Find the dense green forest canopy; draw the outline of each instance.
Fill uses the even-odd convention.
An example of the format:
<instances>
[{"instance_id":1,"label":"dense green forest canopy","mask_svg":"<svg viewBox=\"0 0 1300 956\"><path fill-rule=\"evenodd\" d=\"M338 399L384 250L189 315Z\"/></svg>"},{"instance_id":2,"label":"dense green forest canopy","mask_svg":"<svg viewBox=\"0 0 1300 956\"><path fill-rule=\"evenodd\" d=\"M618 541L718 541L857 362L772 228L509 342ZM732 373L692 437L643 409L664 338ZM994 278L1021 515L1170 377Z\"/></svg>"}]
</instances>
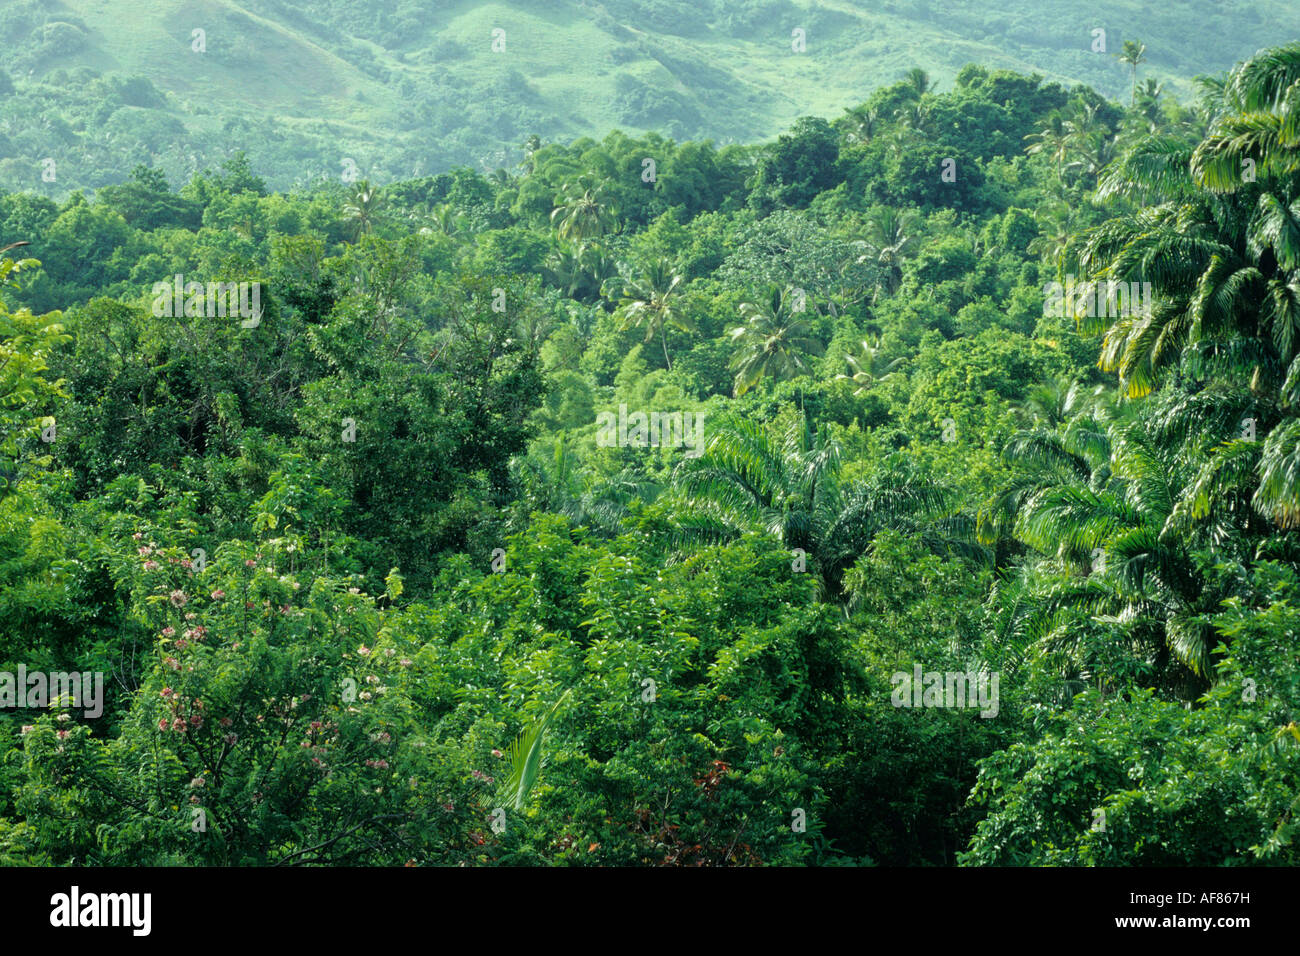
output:
<instances>
[{"instance_id":1,"label":"dense green forest canopy","mask_svg":"<svg viewBox=\"0 0 1300 956\"><path fill-rule=\"evenodd\" d=\"M919 66L945 91L968 62L1030 74L1068 85L1085 83L1108 97L1129 97L1131 71L1116 59L1126 40L1146 40L1143 75L1190 102L1195 74L1227 68L1281 37L1300 36L1300 7L1291 0L1183 0L1172 6L1141 0L735 0L12 0L4 0L0 15L0 187L55 197L120 183L142 161L180 183L242 148L272 189L285 190L356 168L358 177L385 184L467 166L484 172L518 163L526 135L561 143L587 135L601 140L611 129L723 144L763 142L807 114L831 118L910 68Z\"/></svg>"},{"instance_id":2,"label":"dense green forest canopy","mask_svg":"<svg viewBox=\"0 0 1300 956\"><path fill-rule=\"evenodd\" d=\"M1019 72L966 65L944 93L918 68L831 119L805 116L766 146L728 146L652 133L528 141L517 169L271 188L243 152L181 181L142 163L122 181L55 200L30 191L0 192L0 247L0 305L0 671L103 672L104 715L91 719L76 708L0 709L0 862L7 864L1294 864L1300 756L1300 42L1261 52L1179 102L1147 77L1132 37L1132 83L1117 97ZM911 675L962 674L997 698L940 707ZM388 44L403 10L354 24L340 2L320 22ZM633 4L646 19L680 4ZM29 110L32 86L5 94Z\"/></svg>"}]
</instances>

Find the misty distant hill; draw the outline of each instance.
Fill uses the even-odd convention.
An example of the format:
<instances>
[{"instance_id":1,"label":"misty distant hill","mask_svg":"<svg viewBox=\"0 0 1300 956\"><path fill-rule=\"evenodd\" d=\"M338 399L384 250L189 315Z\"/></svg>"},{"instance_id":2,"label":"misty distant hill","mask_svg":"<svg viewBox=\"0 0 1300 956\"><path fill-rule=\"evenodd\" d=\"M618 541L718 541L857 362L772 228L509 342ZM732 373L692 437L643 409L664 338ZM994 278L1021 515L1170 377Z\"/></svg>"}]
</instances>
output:
<instances>
[{"instance_id":1,"label":"misty distant hill","mask_svg":"<svg viewBox=\"0 0 1300 956\"><path fill-rule=\"evenodd\" d=\"M1259 48L1300 36L1300 5L1290 0L1184 0L1155 7L1138 0L841 0L503 0L496 2L393 0L4 0L0 19L0 186L58 194L120 181L137 162L152 162L177 182L243 148L275 188L342 173L349 159L363 175L380 182L437 172L461 163L482 169L515 166L526 135L564 141L615 129L729 143L769 139L801 114L834 115L918 65L944 89L966 62L1032 72L1120 97L1129 90L1129 71L1112 56L1123 38L1142 40L1148 49L1141 76L1157 78L1173 95L1190 96L1193 75L1224 69ZM1103 29L1107 52L1094 51Z\"/></svg>"}]
</instances>

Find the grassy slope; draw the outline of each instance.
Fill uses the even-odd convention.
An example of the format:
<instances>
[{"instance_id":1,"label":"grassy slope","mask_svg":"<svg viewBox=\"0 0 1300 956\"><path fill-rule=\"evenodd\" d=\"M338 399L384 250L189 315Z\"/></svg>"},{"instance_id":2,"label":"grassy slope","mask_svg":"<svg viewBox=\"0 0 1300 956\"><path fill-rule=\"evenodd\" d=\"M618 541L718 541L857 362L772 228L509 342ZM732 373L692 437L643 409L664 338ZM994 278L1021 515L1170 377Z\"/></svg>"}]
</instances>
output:
<instances>
[{"instance_id":1,"label":"grassy slope","mask_svg":"<svg viewBox=\"0 0 1300 956\"><path fill-rule=\"evenodd\" d=\"M71 13L90 27L89 50L41 62L41 72L87 66L97 71L146 76L169 95L169 111L191 131L187 149L196 162L212 161L245 144L276 187L292 181L282 164L268 163L268 150L308 157L297 178L338 172L338 156L355 155L367 173L382 181L470 161L488 168L513 162L522 127L551 139L645 128L617 104L620 74L677 96L685 121L678 133L726 142L765 139L806 113L832 116L916 64L945 86L966 62L1043 74L1067 82L1086 82L1113 96L1127 90L1126 74L1113 58L1090 53L1088 28L1106 24L1147 42L1152 63L1143 70L1184 95L1192 73L1225 67L1263 45L1300 36L1300 6L1288 0L1186 0L1170 9L1149 10L1144 0L1105 0L1084 6L1070 0L805 0L793 14L746 37L713 30L687 38L612 19L597 3L584 10L576 0L537 2L438 2L399 50L333 34L294 3L276 19L274 0L50 0L50 18ZM447 88L448 73L482 86L527 84L524 119L502 119L499 136L490 118L467 112L465 137L443 150L411 117L410 81L454 115L458 98L480 98ZM303 136L296 145L272 146L219 130L226 118L246 121L260 136ZM364 48L390 77L386 82L356 66L356 48ZM461 48L451 62L435 62L427 48L448 40ZM806 23L808 52L799 56L790 51L790 29ZM190 31L199 26L207 31L207 54L190 52ZM507 51L491 52L492 28L507 29ZM15 185L0 167L0 185Z\"/></svg>"}]
</instances>

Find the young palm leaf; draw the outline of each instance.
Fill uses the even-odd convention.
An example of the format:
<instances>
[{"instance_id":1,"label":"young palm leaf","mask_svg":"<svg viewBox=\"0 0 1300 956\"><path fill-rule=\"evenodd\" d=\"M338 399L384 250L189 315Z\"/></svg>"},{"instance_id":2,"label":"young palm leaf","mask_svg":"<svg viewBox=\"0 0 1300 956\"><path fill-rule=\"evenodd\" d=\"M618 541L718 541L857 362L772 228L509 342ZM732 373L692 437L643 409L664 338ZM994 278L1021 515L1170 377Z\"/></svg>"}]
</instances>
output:
<instances>
[{"instance_id":1,"label":"young palm leaf","mask_svg":"<svg viewBox=\"0 0 1300 956\"><path fill-rule=\"evenodd\" d=\"M514 810L522 810L529 794L536 782L545 761L542 745L544 733L570 691L566 690L552 706L545 716L523 731L509 747L511 770L505 784L506 798Z\"/></svg>"}]
</instances>

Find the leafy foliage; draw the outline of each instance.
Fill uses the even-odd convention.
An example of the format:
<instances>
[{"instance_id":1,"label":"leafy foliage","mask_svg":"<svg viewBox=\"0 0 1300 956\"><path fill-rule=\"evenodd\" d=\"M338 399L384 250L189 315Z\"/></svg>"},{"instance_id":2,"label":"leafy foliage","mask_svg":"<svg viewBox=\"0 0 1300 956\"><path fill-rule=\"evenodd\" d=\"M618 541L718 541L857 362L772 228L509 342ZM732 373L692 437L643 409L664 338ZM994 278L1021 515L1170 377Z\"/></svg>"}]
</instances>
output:
<instances>
[{"instance_id":1,"label":"leafy foliage","mask_svg":"<svg viewBox=\"0 0 1300 956\"><path fill-rule=\"evenodd\" d=\"M0 706L0 862L16 865L1233 865L1295 863L1300 485L1300 170L1295 163L1299 61L1295 44L1258 53L1181 106L1151 72L1169 52L1131 40L1102 94L972 64L947 92L919 67L831 121L805 117L769 145L734 146L619 133L555 143L508 129L527 157L519 167L273 190L277 173L238 155L208 173L143 167L91 196L0 195L0 231L32 258L0 258L0 670L103 673L105 708ZM798 9L827 31L853 14L757 1L730 5L610 4L599 14L686 32L719 22L758 42L775 12ZM410 7L320 3L327 42L376 83L402 70L343 42L352 34L399 47L425 27ZM1108 314L1080 296L1114 282L1150 283L1150 294ZM258 290L257 316L207 308L209 282ZM653 119L677 102L629 81L617 108ZM42 35L49 57L82 52L95 33L71 22ZM134 110L164 113L169 97L141 81L108 91ZM35 6L0 13L0 34L30 38ZM22 77L3 109L28 109ZM180 309L159 307L180 281Z\"/></svg>"}]
</instances>

